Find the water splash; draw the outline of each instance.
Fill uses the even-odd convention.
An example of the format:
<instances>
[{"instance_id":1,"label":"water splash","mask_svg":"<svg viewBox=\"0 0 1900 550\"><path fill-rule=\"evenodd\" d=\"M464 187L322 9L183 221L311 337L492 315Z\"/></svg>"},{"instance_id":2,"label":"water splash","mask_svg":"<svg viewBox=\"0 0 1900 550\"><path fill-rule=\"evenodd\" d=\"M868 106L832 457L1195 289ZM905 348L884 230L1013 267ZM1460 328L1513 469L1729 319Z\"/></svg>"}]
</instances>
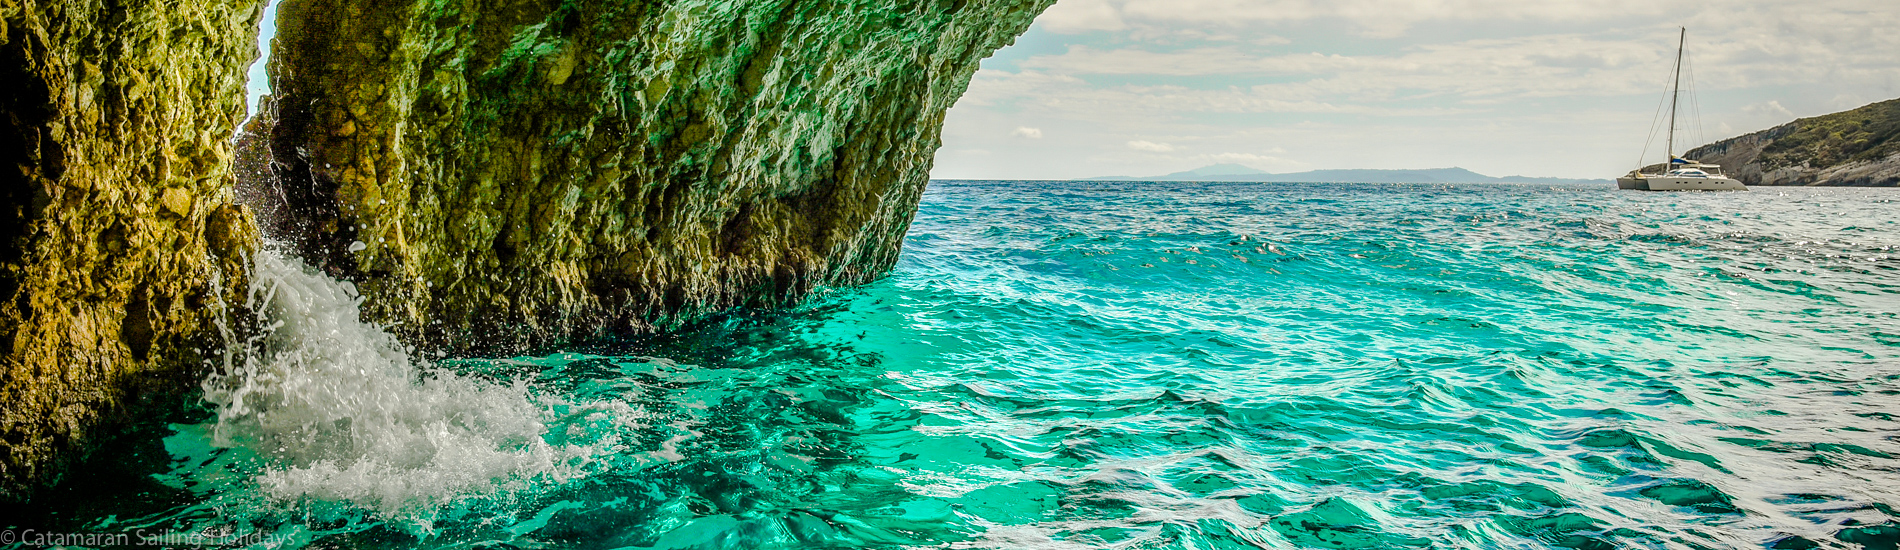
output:
<instances>
[{"instance_id":1,"label":"water splash","mask_svg":"<svg viewBox=\"0 0 1900 550\"><path fill-rule=\"evenodd\" d=\"M257 254L246 306L257 314L261 332L243 344L230 346L224 365L203 381L205 400L217 409L209 435L218 447L242 447L265 459L255 481L267 495L280 500L346 501L387 515L420 517L462 496L517 491L535 482L559 483L587 475L596 457L614 451L618 432L636 428L640 414L621 401L570 402L559 396L538 394L527 379L496 379L452 372L422 361L383 328L359 318L362 299L351 284L326 277L298 261L267 251ZM612 419L619 430L605 430L591 438L562 438L560 445L547 442L551 425L578 415Z\"/></svg>"}]
</instances>

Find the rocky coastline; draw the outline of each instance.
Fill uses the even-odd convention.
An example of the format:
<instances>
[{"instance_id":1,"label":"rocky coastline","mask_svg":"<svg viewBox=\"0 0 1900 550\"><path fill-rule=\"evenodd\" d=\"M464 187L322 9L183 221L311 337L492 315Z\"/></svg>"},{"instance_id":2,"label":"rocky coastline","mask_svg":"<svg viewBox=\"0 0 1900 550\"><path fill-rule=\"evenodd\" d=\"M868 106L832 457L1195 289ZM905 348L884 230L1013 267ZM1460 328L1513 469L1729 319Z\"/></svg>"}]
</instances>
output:
<instances>
[{"instance_id":1,"label":"rocky coastline","mask_svg":"<svg viewBox=\"0 0 1900 550\"><path fill-rule=\"evenodd\" d=\"M1900 186L1900 114L1900 98L1833 114L1801 119L1769 129L1719 141L1687 151L1684 157L1723 166L1727 174L1751 186L1856 186L1889 187Z\"/></svg>"}]
</instances>

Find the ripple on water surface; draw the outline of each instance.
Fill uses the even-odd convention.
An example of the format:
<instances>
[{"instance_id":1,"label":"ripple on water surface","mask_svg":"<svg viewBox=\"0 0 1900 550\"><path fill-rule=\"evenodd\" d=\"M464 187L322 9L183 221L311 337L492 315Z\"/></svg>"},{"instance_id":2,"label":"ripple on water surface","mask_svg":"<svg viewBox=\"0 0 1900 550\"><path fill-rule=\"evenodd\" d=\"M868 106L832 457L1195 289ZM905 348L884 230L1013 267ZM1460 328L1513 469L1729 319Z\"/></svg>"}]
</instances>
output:
<instances>
[{"instance_id":1,"label":"ripple on water surface","mask_svg":"<svg viewBox=\"0 0 1900 550\"><path fill-rule=\"evenodd\" d=\"M194 529L270 535L297 545L368 547L457 546L486 540L520 547L1407 548L1895 548L1900 538L1900 226L1889 189L1762 189L1749 193L1651 194L1550 186L937 182L927 194L895 274L869 287L835 291L796 313L733 315L677 334L504 360L462 359L415 366L416 398L489 400L518 418L424 414L309 426L287 421L274 433L220 439L231 418L181 422L149 438L165 459L132 460L93 479L159 479L123 485L113 505L48 496L30 521L77 530ZM355 442L364 452L325 451L321 483L287 483L319 461L258 446L311 434ZM410 478L427 491L372 490L392 466ZM487 482L430 469L476 459Z\"/></svg>"}]
</instances>

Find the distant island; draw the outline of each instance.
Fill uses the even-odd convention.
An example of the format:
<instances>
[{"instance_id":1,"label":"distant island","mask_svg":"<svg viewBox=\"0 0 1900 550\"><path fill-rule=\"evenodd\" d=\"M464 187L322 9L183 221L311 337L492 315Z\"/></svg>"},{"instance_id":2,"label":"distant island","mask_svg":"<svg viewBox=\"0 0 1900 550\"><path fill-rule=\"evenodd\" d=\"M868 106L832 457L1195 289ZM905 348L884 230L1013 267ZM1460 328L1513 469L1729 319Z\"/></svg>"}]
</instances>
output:
<instances>
[{"instance_id":1,"label":"distant island","mask_svg":"<svg viewBox=\"0 0 1900 550\"><path fill-rule=\"evenodd\" d=\"M1683 157L1723 166L1728 174L1751 186L1900 186L1900 98L1831 114L1794 120L1776 127L1722 140L1689 150ZM1239 164L1226 163L1151 177L1114 176L1087 178L1080 181L1199 181L1352 183L1522 183L1577 184L1608 183L1610 179L1572 179L1517 176L1491 177L1461 168L1407 169L1338 169L1288 173L1272 173Z\"/></svg>"},{"instance_id":2,"label":"distant island","mask_svg":"<svg viewBox=\"0 0 1900 550\"><path fill-rule=\"evenodd\" d=\"M1222 163L1186 171L1151 177L1114 176L1087 178L1081 181L1197 181L1264 182L1355 183L1542 183L1546 184L1609 183L1608 179L1574 179L1516 176L1495 177L1479 174L1459 167L1424 169L1337 169L1275 174L1238 164Z\"/></svg>"}]
</instances>

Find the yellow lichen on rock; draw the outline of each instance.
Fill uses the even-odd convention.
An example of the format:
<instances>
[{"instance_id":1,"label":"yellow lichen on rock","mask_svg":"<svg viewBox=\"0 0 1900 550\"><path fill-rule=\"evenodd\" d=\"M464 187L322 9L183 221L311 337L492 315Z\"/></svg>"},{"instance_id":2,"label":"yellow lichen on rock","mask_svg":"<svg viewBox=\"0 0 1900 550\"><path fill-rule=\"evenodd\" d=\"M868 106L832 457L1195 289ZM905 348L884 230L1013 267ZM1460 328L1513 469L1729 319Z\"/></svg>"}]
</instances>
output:
<instances>
[{"instance_id":1,"label":"yellow lichen on rock","mask_svg":"<svg viewBox=\"0 0 1900 550\"><path fill-rule=\"evenodd\" d=\"M215 280L232 287L242 275L243 250L256 245L255 232L242 210L230 204L230 135L243 114L242 85L262 7L262 0L212 0L184 3L131 0L115 3L51 0L0 0L0 78L9 88L0 105L0 291L0 493L13 494L53 478L101 434L128 423L149 404L186 395L199 379L198 355L221 301Z\"/></svg>"}]
</instances>

